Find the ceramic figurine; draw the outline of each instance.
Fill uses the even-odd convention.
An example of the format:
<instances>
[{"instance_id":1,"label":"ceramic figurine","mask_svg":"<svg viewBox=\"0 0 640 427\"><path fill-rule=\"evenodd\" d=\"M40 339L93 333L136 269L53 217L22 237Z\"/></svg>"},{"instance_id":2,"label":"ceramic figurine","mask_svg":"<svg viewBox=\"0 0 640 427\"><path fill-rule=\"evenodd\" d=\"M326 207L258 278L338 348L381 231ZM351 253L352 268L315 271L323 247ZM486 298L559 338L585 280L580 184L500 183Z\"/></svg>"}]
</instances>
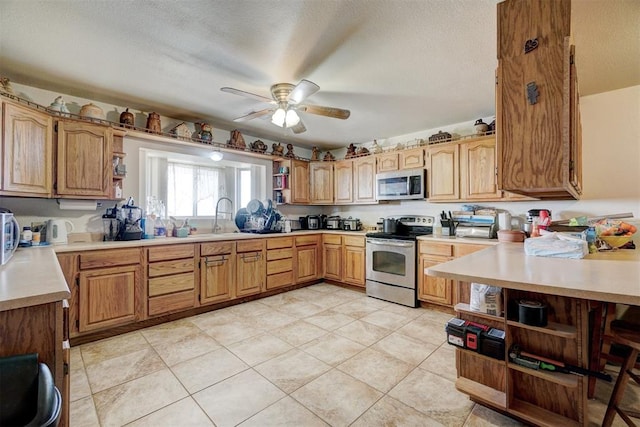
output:
<instances>
[{"instance_id":1,"label":"ceramic figurine","mask_svg":"<svg viewBox=\"0 0 640 427\"><path fill-rule=\"evenodd\" d=\"M188 126L187 126L185 122L181 123L170 130L170 134L175 137L181 139L186 140L190 140L191 138L192 133Z\"/></svg>"},{"instance_id":2,"label":"ceramic figurine","mask_svg":"<svg viewBox=\"0 0 640 427\"><path fill-rule=\"evenodd\" d=\"M335 157L331 152L327 151L324 156L323 159L323 161L334 161L335 159Z\"/></svg>"},{"instance_id":3,"label":"ceramic figurine","mask_svg":"<svg viewBox=\"0 0 640 427\"><path fill-rule=\"evenodd\" d=\"M212 126L206 123L202 122L203 123L198 123L201 129L198 135L201 140L206 142L207 143L211 143L213 139L213 137L212 133L213 129Z\"/></svg>"},{"instance_id":4,"label":"ceramic figurine","mask_svg":"<svg viewBox=\"0 0 640 427\"><path fill-rule=\"evenodd\" d=\"M347 159L355 157L356 153L356 149L353 143L352 143L347 147L347 151L345 155L345 159Z\"/></svg>"},{"instance_id":5,"label":"ceramic figurine","mask_svg":"<svg viewBox=\"0 0 640 427\"><path fill-rule=\"evenodd\" d=\"M126 108L126 110L121 113L119 119L119 123L125 126L126 127L133 127L134 125L134 114L130 112L128 108Z\"/></svg>"},{"instance_id":6,"label":"ceramic figurine","mask_svg":"<svg viewBox=\"0 0 640 427\"><path fill-rule=\"evenodd\" d=\"M452 140L452 136L451 134L447 132L439 131L439 132L435 134L430 136L428 139L429 144L433 144L450 141Z\"/></svg>"},{"instance_id":7,"label":"ceramic figurine","mask_svg":"<svg viewBox=\"0 0 640 427\"><path fill-rule=\"evenodd\" d=\"M235 129L237 130L232 130L230 133L230 139L227 144L233 148L244 150L246 148L246 144L244 138L239 130Z\"/></svg>"},{"instance_id":8,"label":"ceramic figurine","mask_svg":"<svg viewBox=\"0 0 640 427\"><path fill-rule=\"evenodd\" d=\"M294 149L292 144L287 144L287 152L285 155L285 157L290 158L294 158L296 157L293 151L293 149Z\"/></svg>"},{"instance_id":9,"label":"ceramic figurine","mask_svg":"<svg viewBox=\"0 0 640 427\"><path fill-rule=\"evenodd\" d=\"M62 96L58 96L54 101L48 108L49 110L56 111L62 113L66 115L70 114L70 112L66 106Z\"/></svg>"},{"instance_id":10,"label":"ceramic figurine","mask_svg":"<svg viewBox=\"0 0 640 427\"><path fill-rule=\"evenodd\" d=\"M312 149L312 153L311 160L314 161L319 161L320 159L320 151L315 145Z\"/></svg>"},{"instance_id":11,"label":"ceramic figurine","mask_svg":"<svg viewBox=\"0 0 640 427\"><path fill-rule=\"evenodd\" d=\"M362 146L356 150L356 155L361 156L370 154L370 152L366 147Z\"/></svg>"},{"instance_id":12,"label":"ceramic figurine","mask_svg":"<svg viewBox=\"0 0 640 427\"><path fill-rule=\"evenodd\" d=\"M254 142L250 144L251 151L257 152L260 153L265 153L267 149L267 145L262 141L259 139L254 141Z\"/></svg>"},{"instance_id":13,"label":"ceramic figurine","mask_svg":"<svg viewBox=\"0 0 640 427\"><path fill-rule=\"evenodd\" d=\"M13 89L12 89L9 78L4 77L0 77L0 91L11 95L14 95Z\"/></svg>"},{"instance_id":14,"label":"ceramic figurine","mask_svg":"<svg viewBox=\"0 0 640 427\"><path fill-rule=\"evenodd\" d=\"M81 107L79 115L83 117L104 120L105 117L103 110L98 106L90 103Z\"/></svg>"},{"instance_id":15,"label":"ceramic figurine","mask_svg":"<svg viewBox=\"0 0 640 427\"><path fill-rule=\"evenodd\" d=\"M371 148L374 154L379 154L383 152L383 150L381 146L377 143L377 140L374 140L373 144Z\"/></svg>"},{"instance_id":16,"label":"ceramic figurine","mask_svg":"<svg viewBox=\"0 0 640 427\"><path fill-rule=\"evenodd\" d=\"M405 144L401 143L398 143L395 148L395 150L400 151L400 150L404 150L406 148Z\"/></svg>"},{"instance_id":17,"label":"ceramic figurine","mask_svg":"<svg viewBox=\"0 0 640 427\"><path fill-rule=\"evenodd\" d=\"M272 146L272 152L271 154L275 156L283 156L284 148L279 142L277 143L273 143Z\"/></svg>"},{"instance_id":18,"label":"ceramic figurine","mask_svg":"<svg viewBox=\"0 0 640 427\"><path fill-rule=\"evenodd\" d=\"M489 125L486 124L482 119L478 119L475 123L474 125L476 132L478 135L482 135L486 133L489 129Z\"/></svg>"},{"instance_id":19,"label":"ceramic figurine","mask_svg":"<svg viewBox=\"0 0 640 427\"><path fill-rule=\"evenodd\" d=\"M160 134L162 132L161 125L160 115L158 113L152 112L150 112L147 121L146 129L147 128L149 132L154 133Z\"/></svg>"}]
</instances>

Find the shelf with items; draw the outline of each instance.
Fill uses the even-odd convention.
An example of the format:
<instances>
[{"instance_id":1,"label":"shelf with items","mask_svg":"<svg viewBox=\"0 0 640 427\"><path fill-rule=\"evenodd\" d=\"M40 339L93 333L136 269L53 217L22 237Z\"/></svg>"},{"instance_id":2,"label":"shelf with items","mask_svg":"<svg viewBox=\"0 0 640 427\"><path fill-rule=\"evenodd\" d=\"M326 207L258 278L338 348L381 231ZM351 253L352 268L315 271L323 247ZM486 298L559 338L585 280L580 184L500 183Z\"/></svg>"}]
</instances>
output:
<instances>
[{"instance_id":1,"label":"shelf with items","mask_svg":"<svg viewBox=\"0 0 640 427\"><path fill-rule=\"evenodd\" d=\"M455 313L466 314L470 315L486 320L493 321L504 322L504 318L502 316L498 316L482 312L476 311L471 310L470 305L465 303L459 303L454 306Z\"/></svg>"},{"instance_id":2,"label":"shelf with items","mask_svg":"<svg viewBox=\"0 0 640 427\"><path fill-rule=\"evenodd\" d=\"M577 330L575 326L567 325L559 323L553 322L548 322L546 326L542 327L535 326L529 325L512 320L507 320L507 325L531 330L550 335L560 337L567 339L577 339Z\"/></svg>"},{"instance_id":3,"label":"shelf with items","mask_svg":"<svg viewBox=\"0 0 640 427\"><path fill-rule=\"evenodd\" d=\"M507 365L509 369L519 371L525 374L540 378L547 381L569 388L577 388L579 381L578 382L579 377L572 374L561 373L535 369L509 362Z\"/></svg>"},{"instance_id":4,"label":"shelf with items","mask_svg":"<svg viewBox=\"0 0 640 427\"><path fill-rule=\"evenodd\" d=\"M123 141L124 133L116 131L114 130L112 150L112 177L111 198L116 199L123 199L123 181L126 176L126 166L123 162L126 155L123 146Z\"/></svg>"}]
</instances>

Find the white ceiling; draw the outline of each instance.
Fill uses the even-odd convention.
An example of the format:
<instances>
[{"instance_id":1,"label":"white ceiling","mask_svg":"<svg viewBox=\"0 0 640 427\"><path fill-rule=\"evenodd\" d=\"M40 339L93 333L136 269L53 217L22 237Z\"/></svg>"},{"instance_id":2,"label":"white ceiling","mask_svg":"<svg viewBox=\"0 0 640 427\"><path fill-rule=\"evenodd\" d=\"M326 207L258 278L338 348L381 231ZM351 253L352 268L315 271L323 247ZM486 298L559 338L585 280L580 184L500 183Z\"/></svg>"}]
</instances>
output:
<instances>
[{"instance_id":1,"label":"white ceiling","mask_svg":"<svg viewBox=\"0 0 640 427\"><path fill-rule=\"evenodd\" d=\"M162 0L158 1L0 0L0 74L15 82L173 117L191 122L206 120L216 127L239 130L265 138L291 142L303 146L319 145L327 148L391 137L494 115L494 71L496 67L496 0ZM640 0L574 0L572 18L581 93L587 95L640 84ZM319 84L321 90L307 99L307 103L350 109L351 117L345 121L302 113L308 132L296 136L273 125L267 120L256 119L242 124L231 120L267 105L219 90L228 86L270 97L269 87L276 82L296 83L304 78Z\"/></svg>"}]
</instances>

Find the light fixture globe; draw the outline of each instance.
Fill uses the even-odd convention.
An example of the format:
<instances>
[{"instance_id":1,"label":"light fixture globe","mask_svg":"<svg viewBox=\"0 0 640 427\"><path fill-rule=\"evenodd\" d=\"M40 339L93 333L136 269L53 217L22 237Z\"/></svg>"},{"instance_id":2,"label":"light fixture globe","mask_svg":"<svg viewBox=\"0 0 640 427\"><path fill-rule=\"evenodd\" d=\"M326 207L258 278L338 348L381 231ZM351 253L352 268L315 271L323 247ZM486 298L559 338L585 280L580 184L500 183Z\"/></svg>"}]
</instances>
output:
<instances>
[{"instance_id":1,"label":"light fixture globe","mask_svg":"<svg viewBox=\"0 0 640 427\"><path fill-rule=\"evenodd\" d=\"M214 151L210 153L209 158L214 161L221 161L223 158L223 153L219 151Z\"/></svg>"},{"instance_id":2,"label":"light fixture globe","mask_svg":"<svg viewBox=\"0 0 640 427\"><path fill-rule=\"evenodd\" d=\"M286 113L284 109L282 108L278 108L274 113L272 117L272 123L280 127L284 127L285 123Z\"/></svg>"},{"instance_id":3,"label":"light fixture globe","mask_svg":"<svg viewBox=\"0 0 640 427\"><path fill-rule=\"evenodd\" d=\"M286 113L286 118L285 125L287 128L292 127L296 125L300 122L300 118L297 114L295 110L291 109L289 109Z\"/></svg>"}]
</instances>

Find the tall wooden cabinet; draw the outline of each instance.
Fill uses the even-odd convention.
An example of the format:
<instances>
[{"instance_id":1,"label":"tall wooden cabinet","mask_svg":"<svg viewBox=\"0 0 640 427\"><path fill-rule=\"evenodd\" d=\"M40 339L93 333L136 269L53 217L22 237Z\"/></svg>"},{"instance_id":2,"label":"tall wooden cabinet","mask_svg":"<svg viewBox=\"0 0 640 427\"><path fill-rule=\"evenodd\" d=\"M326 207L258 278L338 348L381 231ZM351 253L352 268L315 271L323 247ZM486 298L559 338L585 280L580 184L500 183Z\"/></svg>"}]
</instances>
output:
<instances>
[{"instance_id":1,"label":"tall wooden cabinet","mask_svg":"<svg viewBox=\"0 0 640 427\"><path fill-rule=\"evenodd\" d=\"M309 204L310 200L310 178L309 174L310 170L310 162L296 159L285 159L283 158L273 161L273 179L274 199L278 202L280 194L282 197L282 202L277 203L296 204Z\"/></svg>"},{"instance_id":2,"label":"tall wooden cabinet","mask_svg":"<svg viewBox=\"0 0 640 427\"><path fill-rule=\"evenodd\" d=\"M571 0L546 1L532 0L510 0L498 4L498 66L496 82L496 127L498 139L498 182L500 189L542 199L578 199L581 194L581 140L578 105L578 93L573 51L570 41Z\"/></svg>"},{"instance_id":3,"label":"tall wooden cabinet","mask_svg":"<svg viewBox=\"0 0 640 427\"><path fill-rule=\"evenodd\" d=\"M57 122L57 171L56 194L61 197L84 198L110 198L112 191L112 149L113 131L109 127L85 123L62 120Z\"/></svg>"},{"instance_id":4,"label":"tall wooden cabinet","mask_svg":"<svg viewBox=\"0 0 640 427\"><path fill-rule=\"evenodd\" d=\"M341 160L334 163L334 200L335 204L348 204L354 202L353 193L353 160Z\"/></svg>"},{"instance_id":5,"label":"tall wooden cabinet","mask_svg":"<svg viewBox=\"0 0 640 427\"><path fill-rule=\"evenodd\" d=\"M41 197L51 197L53 193L53 123L51 115L5 101L2 104L3 115L1 149L2 157L0 181L0 194L18 196Z\"/></svg>"},{"instance_id":6,"label":"tall wooden cabinet","mask_svg":"<svg viewBox=\"0 0 640 427\"><path fill-rule=\"evenodd\" d=\"M496 158L496 141L493 136L472 142L460 143L460 187L461 199L468 200L476 200L501 199L501 193L497 186L496 171L497 173Z\"/></svg>"}]
</instances>

